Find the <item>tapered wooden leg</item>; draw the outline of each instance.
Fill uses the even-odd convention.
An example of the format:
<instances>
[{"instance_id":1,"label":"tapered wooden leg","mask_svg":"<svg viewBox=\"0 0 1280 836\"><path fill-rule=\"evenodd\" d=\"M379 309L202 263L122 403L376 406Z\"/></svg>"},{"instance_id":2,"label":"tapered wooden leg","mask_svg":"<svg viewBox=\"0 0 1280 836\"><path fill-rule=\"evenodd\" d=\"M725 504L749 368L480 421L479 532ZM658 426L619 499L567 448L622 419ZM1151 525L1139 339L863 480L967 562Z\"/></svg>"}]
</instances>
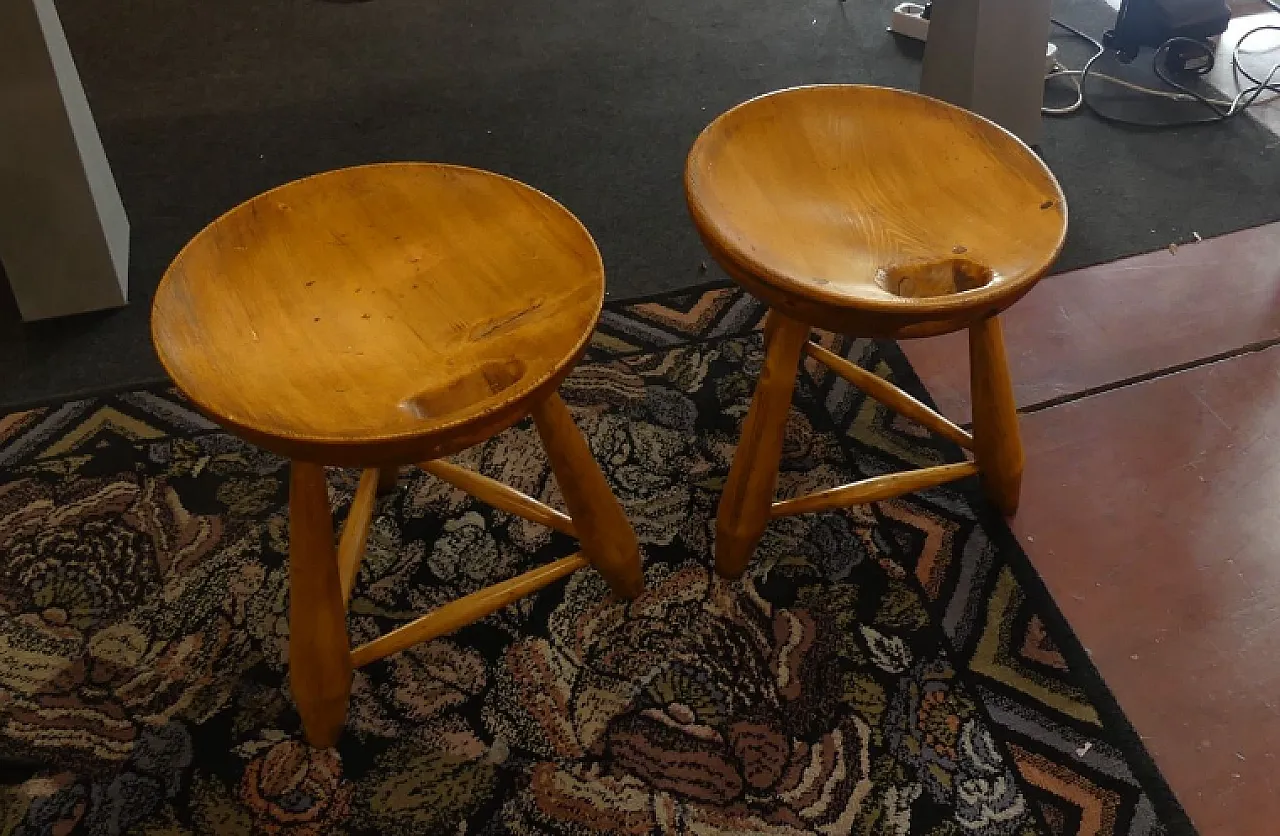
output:
<instances>
[{"instance_id":1,"label":"tapered wooden leg","mask_svg":"<svg viewBox=\"0 0 1280 836\"><path fill-rule=\"evenodd\" d=\"M378 496L384 496L396 490L400 474L400 467L386 467L379 470L378 478L377 493Z\"/></svg>"},{"instance_id":2,"label":"tapered wooden leg","mask_svg":"<svg viewBox=\"0 0 1280 836\"><path fill-rule=\"evenodd\" d=\"M290 491L290 683L308 741L314 746L325 748L335 745L345 722L352 681L352 670L343 596L334 544L334 532L322 466L295 461L291 464Z\"/></svg>"},{"instance_id":3,"label":"tapered wooden leg","mask_svg":"<svg viewBox=\"0 0 1280 836\"><path fill-rule=\"evenodd\" d=\"M971 398L973 406L973 448L986 495L1004 515L1013 515L1018 508L1024 459L1014 398L999 321L995 316L972 325L969 332L971 380Z\"/></svg>"},{"instance_id":4,"label":"tapered wooden leg","mask_svg":"<svg viewBox=\"0 0 1280 836\"><path fill-rule=\"evenodd\" d=\"M810 333L810 326L782 315L775 310L770 312L766 328L766 357L717 511L715 554L716 571L723 577L734 579L742 575L768 522L778 474L785 423L789 412L801 353Z\"/></svg>"},{"instance_id":5,"label":"tapered wooden leg","mask_svg":"<svg viewBox=\"0 0 1280 836\"><path fill-rule=\"evenodd\" d=\"M643 591L643 579L637 539L631 526L567 408L557 393L553 393L532 409L535 425L542 440L580 542L582 554L603 577L615 593L626 598L634 598Z\"/></svg>"}]
</instances>

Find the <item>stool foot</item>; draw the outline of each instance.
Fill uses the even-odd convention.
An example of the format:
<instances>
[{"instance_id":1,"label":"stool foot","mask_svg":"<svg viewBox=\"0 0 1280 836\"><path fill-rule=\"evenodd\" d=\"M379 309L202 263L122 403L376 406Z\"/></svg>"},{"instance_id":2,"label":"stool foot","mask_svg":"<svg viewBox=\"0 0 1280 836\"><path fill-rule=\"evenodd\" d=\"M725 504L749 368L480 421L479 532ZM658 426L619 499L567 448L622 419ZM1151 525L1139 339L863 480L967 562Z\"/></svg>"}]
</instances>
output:
<instances>
[{"instance_id":1,"label":"stool foot","mask_svg":"<svg viewBox=\"0 0 1280 836\"><path fill-rule=\"evenodd\" d=\"M717 511L715 554L716 571L725 578L736 579L743 574L770 518L770 508L776 487L784 431L802 351L811 329L806 323L783 316L775 310L770 312L766 328L766 357Z\"/></svg>"},{"instance_id":2,"label":"stool foot","mask_svg":"<svg viewBox=\"0 0 1280 836\"><path fill-rule=\"evenodd\" d=\"M994 315L971 326L969 332L971 378L971 398L973 405L973 447L985 494L1004 515L1012 516L1018 508L1024 459L1014 398L999 321Z\"/></svg>"},{"instance_id":3,"label":"stool foot","mask_svg":"<svg viewBox=\"0 0 1280 836\"><path fill-rule=\"evenodd\" d=\"M352 670L343 596L334 544L334 535L323 466L295 461L290 466L290 682L308 742L323 749L336 744L345 722L352 681Z\"/></svg>"},{"instance_id":4,"label":"stool foot","mask_svg":"<svg viewBox=\"0 0 1280 836\"><path fill-rule=\"evenodd\" d=\"M401 470L399 467L386 467L379 469L377 491L377 496L384 496L396 490Z\"/></svg>"},{"instance_id":5,"label":"stool foot","mask_svg":"<svg viewBox=\"0 0 1280 836\"><path fill-rule=\"evenodd\" d=\"M533 417L578 536L583 555L602 576L617 595L629 599L637 597L644 589L638 543L632 528L562 399L554 392L533 408Z\"/></svg>"}]
</instances>

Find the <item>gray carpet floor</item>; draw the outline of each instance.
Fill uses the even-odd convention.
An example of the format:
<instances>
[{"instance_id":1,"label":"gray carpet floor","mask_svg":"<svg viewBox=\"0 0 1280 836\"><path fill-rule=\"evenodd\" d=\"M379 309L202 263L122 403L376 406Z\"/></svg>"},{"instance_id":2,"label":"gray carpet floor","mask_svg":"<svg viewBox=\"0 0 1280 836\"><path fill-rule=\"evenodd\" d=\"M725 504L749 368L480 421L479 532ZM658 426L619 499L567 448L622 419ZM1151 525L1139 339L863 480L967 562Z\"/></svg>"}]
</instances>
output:
<instances>
[{"instance_id":1,"label":"gray carpet floor","mask_svg":"<svg viewBox=\"0 0 1280 836\"><path fill-rule=\"evenodd\" d=\"M0 303L0 410L152 382L162 377L149 343L147 319L151 292L168 262L186 240L226 208L273 185L320 170L379 160L428 159L493 169L525 181L560 199L592 229L606 258L611 299L629 298L706 282L698 266L707 259L687 219L681 188L683 156L699 131L714 116L743 99L776 88L812 82L862 82L914 89L919 75L919 54L885 34L888 0L648 0L642 3L554 0L524 2L384 0L357 3L314 0L221 0L217 3L130 3L123 0L60 0L59 8L133 226L131 304L122 310L33 325L20 325L11 304ZM1059 270L1159 248L1197 233L1206 237L1280 218L1280 171L1275 138L1249 120L1167 131L1134 130L1087 115L1050 122L1041 152L1063 183L1071 209L1071 231ZM1100 0L1060 0L1056 15L1098 34L1115 16ZM1065 39L1065 57L1079 67L1089 48Z\"/></svg>"}]
</instances>

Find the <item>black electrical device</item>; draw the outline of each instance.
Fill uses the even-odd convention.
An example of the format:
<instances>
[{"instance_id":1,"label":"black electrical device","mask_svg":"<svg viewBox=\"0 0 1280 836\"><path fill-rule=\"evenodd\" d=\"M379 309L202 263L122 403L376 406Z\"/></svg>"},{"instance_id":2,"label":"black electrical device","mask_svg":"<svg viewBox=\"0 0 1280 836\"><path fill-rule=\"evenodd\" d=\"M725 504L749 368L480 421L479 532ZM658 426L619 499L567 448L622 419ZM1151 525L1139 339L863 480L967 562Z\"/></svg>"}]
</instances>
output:
<instances>
[{"instance_id":1,"label":"black electrical device","mask_svg":"<svg viewBox=\"0 0 1280 836\"><path fill-rule=\"evenodd\" d=\"M1212 47L1207 42L1225 31L1231 18L1231 11L1224 0L1122 0L1114 28L1104 33L1102 43L1123 61L1132 61L1143 47L1167 46L1162 52L1165 69L1174 74L1205 73L1212 63Z\"/></svg>"}]
</instances>

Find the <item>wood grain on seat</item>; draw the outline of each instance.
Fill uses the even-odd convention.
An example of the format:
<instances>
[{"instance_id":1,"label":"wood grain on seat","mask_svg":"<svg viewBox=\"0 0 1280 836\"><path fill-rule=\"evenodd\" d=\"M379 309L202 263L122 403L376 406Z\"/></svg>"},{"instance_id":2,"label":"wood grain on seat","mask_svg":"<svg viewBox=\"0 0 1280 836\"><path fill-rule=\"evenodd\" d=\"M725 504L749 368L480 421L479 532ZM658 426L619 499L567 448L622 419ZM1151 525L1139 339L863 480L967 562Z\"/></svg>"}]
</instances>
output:
<instances>
[{"instance_id":1,"label":"wood grain on seat","mask_svg":"<svg viewBox=\"0 0 1280 836\"><path fill-rule=\"evenodd\" d=\"M290 183L243 203L214 222L181 252L162 280L154 302L152 333L161 360L178 385L219 421L280 454L331 464L396 464L448 455L496 432L529 412L531 398L552 391L584 350L604 299L603 265L590 235L569 212L539 191L498 175L453 166L406 163L349 168Z\"/></svg>"},{"instance_id":2,"label":"wood grain on seat","mask_svg":"<svg viewBox=\"0 0 1280 836\"><path fill-rule=\"evenodd\" d=\"M966 326L973 316L999 312L1025 293L1056 258L1066 233L1066 208L1057 181L1032 151L1003 129L967 111L912 93L853 84L787 89L744 102L713 121L694 144L686 169L686 194L697 228L718 261L749 289L789 315L829 329L866 335L902 336L950 330Z\"/></svg>"}]
</instances>

